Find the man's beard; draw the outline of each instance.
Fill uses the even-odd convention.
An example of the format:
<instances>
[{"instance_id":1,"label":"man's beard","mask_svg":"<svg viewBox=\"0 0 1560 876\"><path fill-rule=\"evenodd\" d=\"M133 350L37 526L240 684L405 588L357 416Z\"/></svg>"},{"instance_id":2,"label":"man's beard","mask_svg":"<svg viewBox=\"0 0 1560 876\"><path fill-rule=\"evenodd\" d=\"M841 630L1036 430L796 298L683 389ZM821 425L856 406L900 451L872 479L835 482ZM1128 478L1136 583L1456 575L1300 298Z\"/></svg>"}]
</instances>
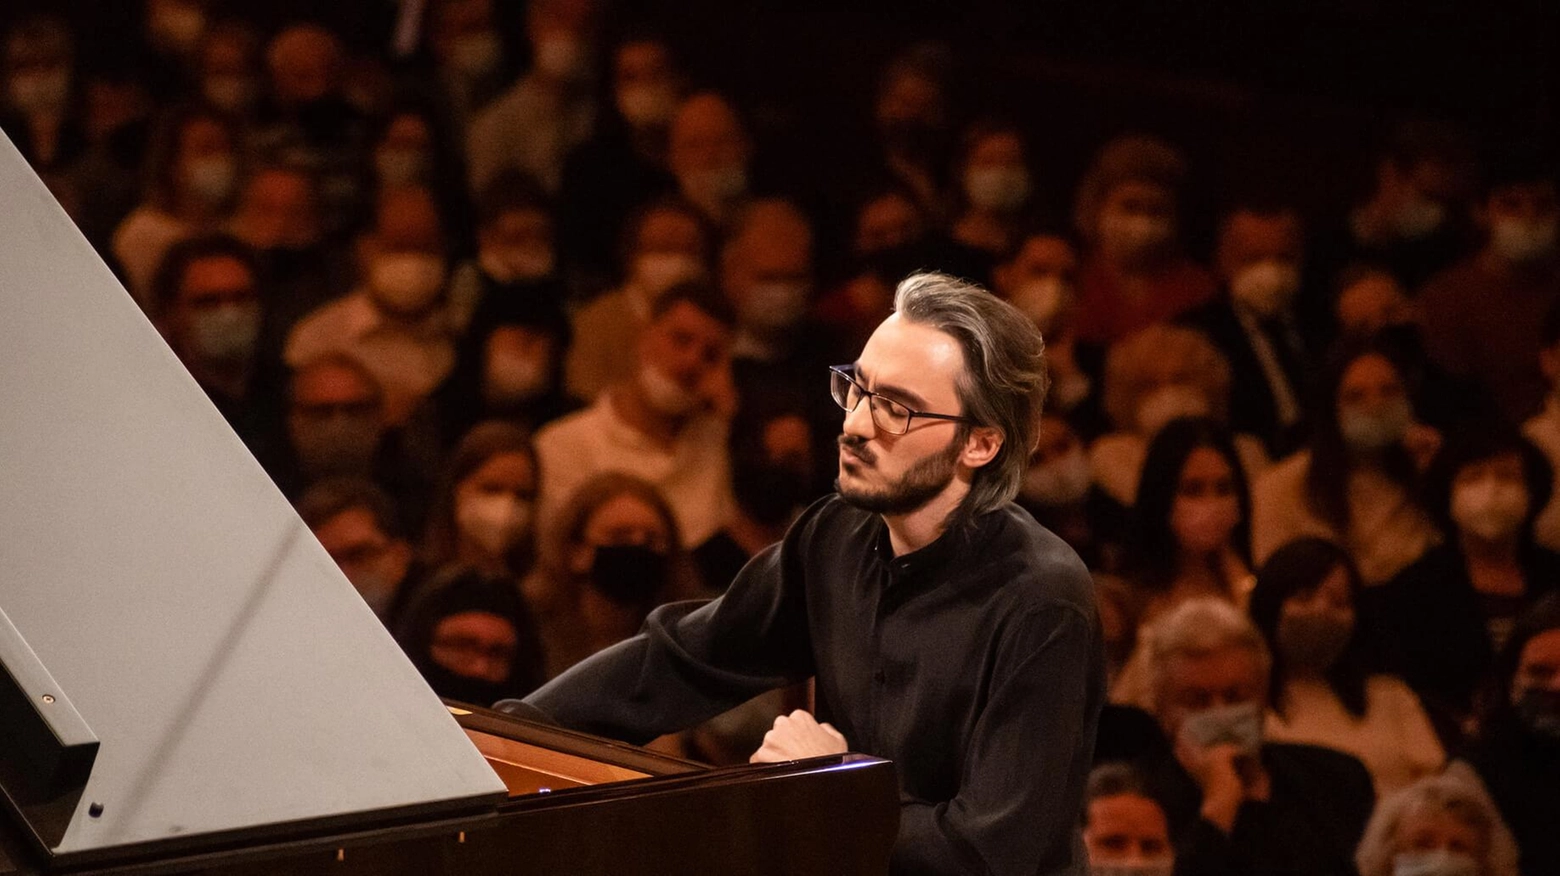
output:
<instances>
[{"instance_id":1,"label":"man's beard","mask_svg":"<svg viewBox=\"0 0 1560 876\"><path fill-rule=\"evenodd\" d=\"M874 513L894 516L907 514L918 510L944 491L955 475L957 460L962 451L965 438L961 431L944 449L935 452L916 462L896 482L876 491L846 487L840 477L835 479L835 489L844 500L856 507ZM853 439L842 435L837 442L864 458L863 466L875 462L876 457L865 447L862 439Z\"/></svg>"}]
</instances>

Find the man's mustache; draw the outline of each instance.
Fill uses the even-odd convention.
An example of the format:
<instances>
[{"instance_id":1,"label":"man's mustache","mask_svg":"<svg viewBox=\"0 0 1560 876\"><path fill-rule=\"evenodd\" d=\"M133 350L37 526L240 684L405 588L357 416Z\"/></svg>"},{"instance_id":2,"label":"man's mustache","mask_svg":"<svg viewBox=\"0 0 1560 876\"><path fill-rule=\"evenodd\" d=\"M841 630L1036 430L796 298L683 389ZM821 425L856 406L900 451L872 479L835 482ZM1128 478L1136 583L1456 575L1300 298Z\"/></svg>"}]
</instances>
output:
<instances>
[{"instance_id":1,"label":"man's mustache","mask_svg":"<svg viewBox=\"0 0 1560 876\"><path fill-rule=\"evenodd\" d=\"M836 441L841 448L847 448L867 465L875 464L876 456L866 445L868 440L860 436L841 434Z\"/></svg>"}]
</instances>

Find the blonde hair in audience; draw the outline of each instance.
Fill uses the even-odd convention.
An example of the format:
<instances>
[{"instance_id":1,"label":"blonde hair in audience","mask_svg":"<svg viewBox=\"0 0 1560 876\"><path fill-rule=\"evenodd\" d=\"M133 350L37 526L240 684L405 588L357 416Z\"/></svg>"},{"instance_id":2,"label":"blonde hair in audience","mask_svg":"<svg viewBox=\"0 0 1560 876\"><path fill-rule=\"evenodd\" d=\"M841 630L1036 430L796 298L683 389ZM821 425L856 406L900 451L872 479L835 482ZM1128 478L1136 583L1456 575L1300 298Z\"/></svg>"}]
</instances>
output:
<instances>
[{"instance_id":1,"label":"blonde hair in audience","mask_svg":"<svg viewBox=\"0 0 1560 876\"><path fill-rule=\"evenodd\" d=\"M1175 607L1149 626L1147 644L1148 671L1152 701L1158 707L1167 665L1174 657L1200 657L1233 647L1248 649L1257 658L1258 671L1265 687L1271 663L1270 653L1261 633L1245 614L1227 601L1212 597L1189 599Z\"/></svg>"},{"instance_id":2,"label":"blonde hair in audience","mask_svg":"<svg viewBox=\"0 0 1560 876\"><path fill-rule=\"evenodd\" d=\"M1513 837L1477 775L1466 764L1455 762L1441 775L1426 777L1380 801L1368 824L1356 854L1356 863L1361 876L1392 876L1395 855L1399 852L1398 833L1407 817L1418 814L1444 814L1480 833L1484 839L1479 872L1482 876L1519 876L1519 851Z\"/></svg>"},{"instance_id":3,"label":"blonde hair in audience","mask_svg":"<svg viewBox=\"0 0 1560 876\"><path fill-rule=\"evenodd\" d=\"M1137 410L1147 393L1163 385L1165 375L1177 382L1187 382L1201 390L1209 404L1211 417L1222 422L1227 416L1232 372L1227 360L1204 334L1193 329L1170 325L1154 325L1141 330L1113 345L1108 353L1105 366L1103 406L1112 423L1120 430L1131 430L1135 422Z\"/></svg>"}]
</instances>

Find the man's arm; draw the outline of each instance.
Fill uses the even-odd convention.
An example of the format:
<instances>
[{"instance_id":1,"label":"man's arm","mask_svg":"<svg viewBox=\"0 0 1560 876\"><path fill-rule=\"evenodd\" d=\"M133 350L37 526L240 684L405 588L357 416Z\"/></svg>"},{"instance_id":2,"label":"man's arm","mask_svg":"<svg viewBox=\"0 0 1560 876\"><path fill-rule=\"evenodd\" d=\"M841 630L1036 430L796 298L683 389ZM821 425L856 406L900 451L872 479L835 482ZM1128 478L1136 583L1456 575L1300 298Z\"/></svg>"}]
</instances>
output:
<instances>
[{"instance_id":1,"label":"man's arm","mask_svg":"<svg viewBox=\"0 0 1560 876\"><path fill-rule=\"evenodd\" d=\"M709 603L684 602L665 605L652 612L639 634L586 659L524 700L568 727L640 744L658 736L690 727L764 692L802 680L814 673L802 578L801 551L815 508L789 531L785 541L758 554L741 571L725 595Z\"/></svg>"},{"instance_id":2,"label":"man's arm","mask_svg":"<svg viewBox=\"0 0 1560 876\"><path fill-rule=\"evenodd\" d=\"M893 856L893 872L905 874L936 873L1022 874L1084 872L1087 864L1079 857L1078 830L1103 690L1103 657L1095 619L1076 606L1059 604L1036 610L1000 654L990 698L969 742L960 788L953 800L935 803L902 799L900 835Z\"/></svg>"}]
</instances>

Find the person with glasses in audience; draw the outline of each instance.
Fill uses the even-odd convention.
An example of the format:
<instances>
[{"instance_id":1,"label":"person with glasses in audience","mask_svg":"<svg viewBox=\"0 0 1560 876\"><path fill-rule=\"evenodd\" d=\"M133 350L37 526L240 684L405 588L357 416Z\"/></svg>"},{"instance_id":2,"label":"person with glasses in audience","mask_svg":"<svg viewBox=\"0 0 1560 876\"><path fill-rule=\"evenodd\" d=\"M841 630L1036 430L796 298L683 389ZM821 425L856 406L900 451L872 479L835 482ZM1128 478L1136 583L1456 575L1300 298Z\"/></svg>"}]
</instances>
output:
<instances>
[{"instance_id":1,"label":"person with glasses in audience","mask_svg":"<svg viewBox=\"0 0 1560 876\"><path fill-rule=\"evenodd\" d=\"M584 661L523 701L499 703L500 708L551 717L566 726L636 742L686 728L766 691L814 676L816 714L798 710L776 719L753 761L784 761L856 750L892 760L900 771L900 825L892 873L1079 873L1087 864L1079 823L1105 684L1104 656L1091 578L1074 551L1012 502L1029 462L1047 384L1043 342L1029 317L978 286L943 275L919 273L898 284L894 312L872 334L854 363L829 369L833 398L845 410L835 493L809 506L778 543L754 556L719 599L706 603L673 603L652 611L641 633Z\"/></svg>"}]
</instances>

